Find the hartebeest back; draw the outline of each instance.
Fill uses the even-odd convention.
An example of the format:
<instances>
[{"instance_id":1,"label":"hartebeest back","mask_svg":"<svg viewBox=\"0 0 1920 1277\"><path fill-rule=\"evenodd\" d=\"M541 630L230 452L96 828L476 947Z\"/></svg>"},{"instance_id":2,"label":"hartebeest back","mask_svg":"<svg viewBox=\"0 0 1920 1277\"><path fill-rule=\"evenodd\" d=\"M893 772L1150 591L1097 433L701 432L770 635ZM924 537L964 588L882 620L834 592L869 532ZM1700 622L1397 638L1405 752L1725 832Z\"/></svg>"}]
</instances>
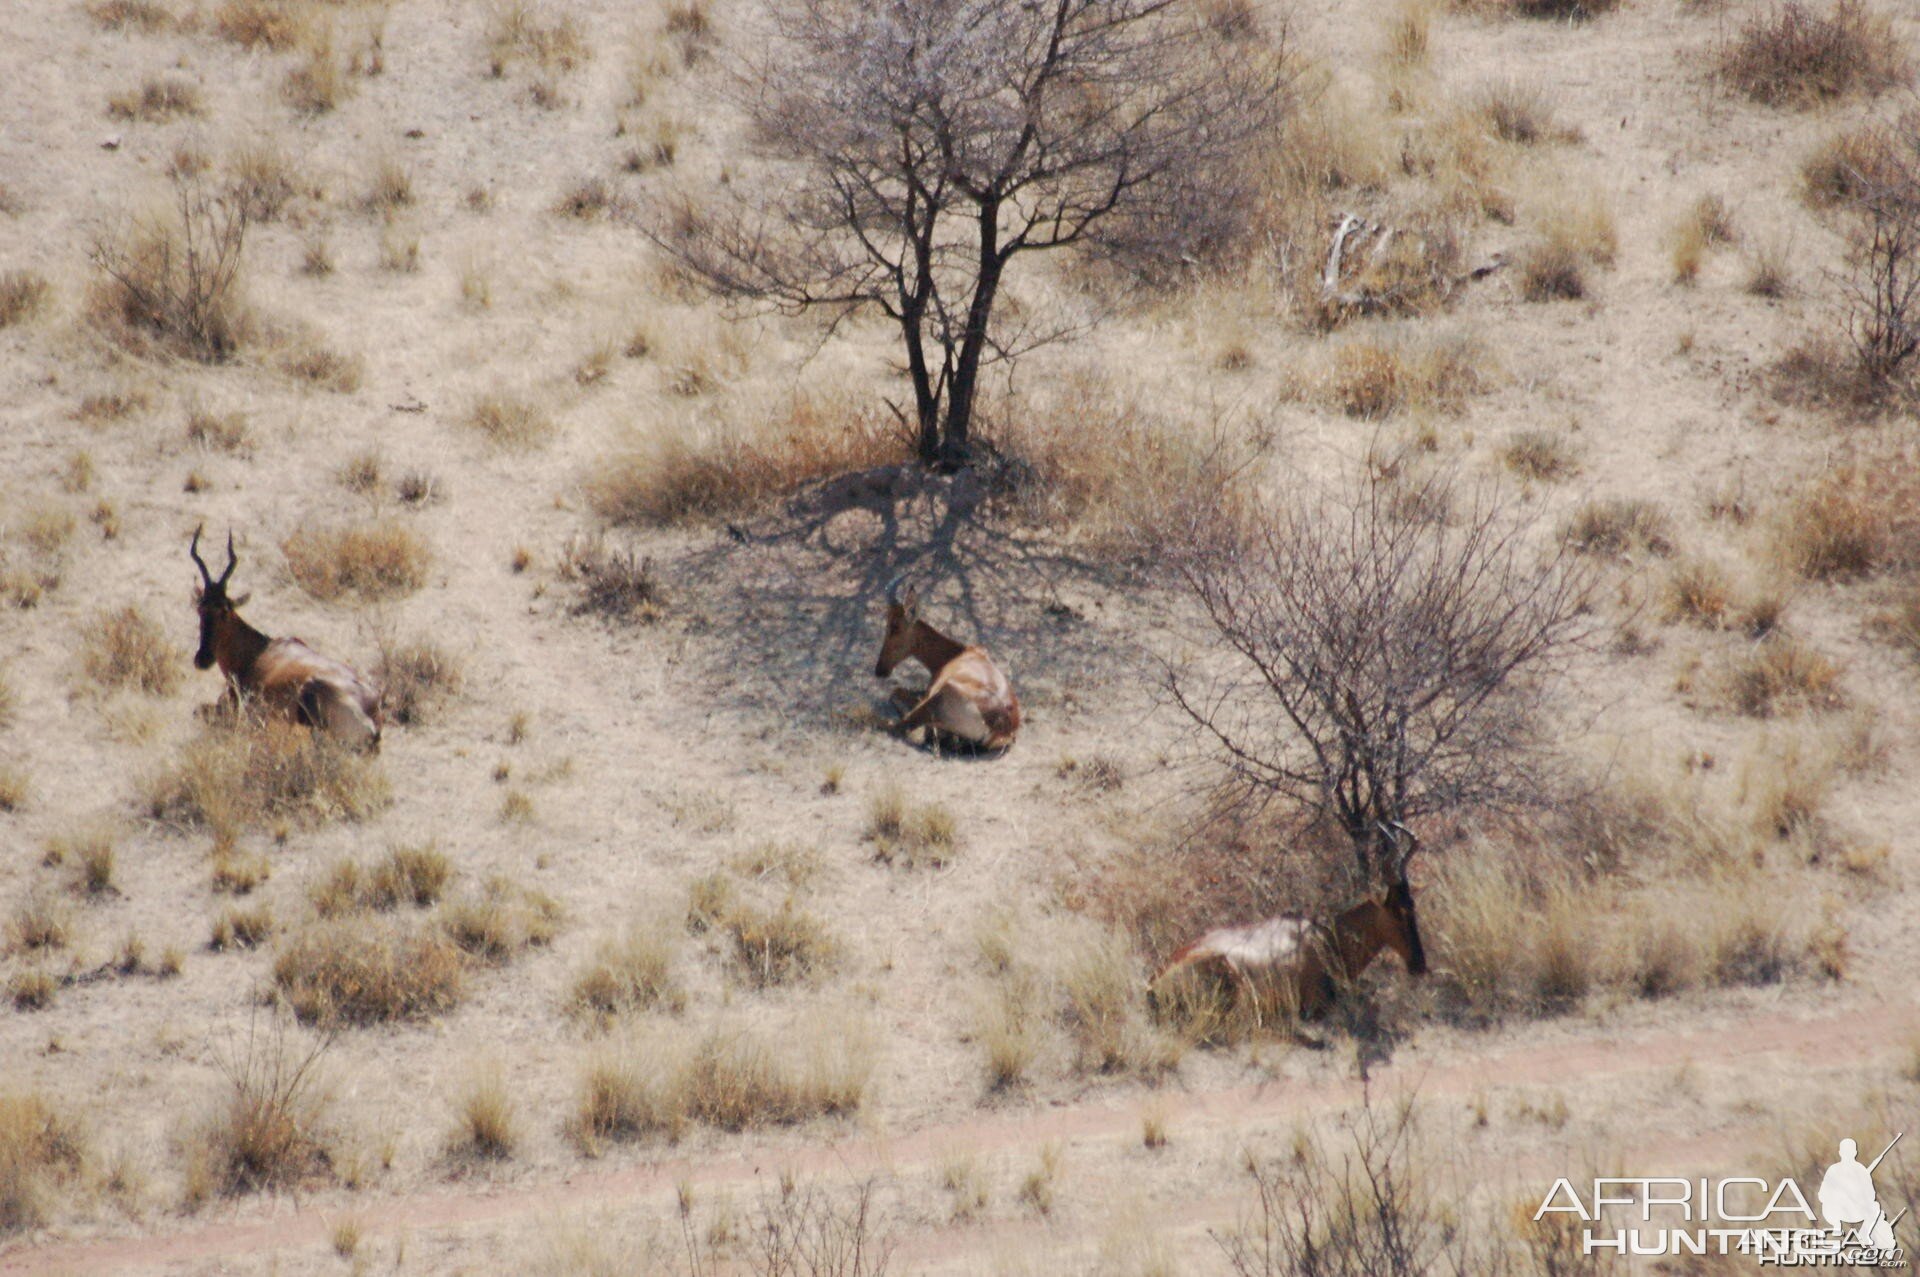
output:
<instances>
[{"instance_id":1,"label":"hartebeest back","mask_svg":"<svg viewBox=\"0 0 1920 1277\"><path fill-rule=\"evenodd\" d=\"M1399 849L1386 889L1379 898L1369 898L1337 915L1329 926L1299 916L1279 916L1245 926L1213 929L1174 953L1148 987L1155 990L1169 975L1185 970L1210 975L1227 983L1258 1012L1263 994L1307 1018L1323 1013L1336 997L1341 984L1357 980L1383 948L1398 953L1410 975L1425 975L1428 966L1406 869L1417 843L1411 832L1395 824L1388 836Z\"/></svg>"},{"instance_id":2,"label":"hartebeest back","mask_svg":"<svg viewBox=\"0 0 1920 1277\"><path fill-rule=\"evenodd\" d=\"M250 597L229 598L226 586L238 562L231 531L228 538L228 564L216 580L196 550L202 529L197 528L190 545L190 556L202 575L196 603L200 619L200 642L193 662L202 671L218 664L228 684L222 702L236 705L257 702L269 711L322 730L348 744L378 750L382 728L381 696L378 687L350 667L320 654L297 638L270 638L246 623L236 612Z\"/></svg>"},{"instance_id":3,"label":"hartebeest back","mask_svg":"<svg viewBox=\"0 0 1920 1277\"><path fill-rule=\"evenodd\" d=\"M941 633L919 617L917 591L909 589L902 598L898 576L888 586L885 634L875 669L875 677L887 678L904 659L916 659L933 675L929 688L917 702L902 706L904 713L894 726L901 732L925 726L985 749L1000 750L1011 746L1021 724L1020 706L1010 681L982 647L963 644Z\"/></svg>"}]
</instances>

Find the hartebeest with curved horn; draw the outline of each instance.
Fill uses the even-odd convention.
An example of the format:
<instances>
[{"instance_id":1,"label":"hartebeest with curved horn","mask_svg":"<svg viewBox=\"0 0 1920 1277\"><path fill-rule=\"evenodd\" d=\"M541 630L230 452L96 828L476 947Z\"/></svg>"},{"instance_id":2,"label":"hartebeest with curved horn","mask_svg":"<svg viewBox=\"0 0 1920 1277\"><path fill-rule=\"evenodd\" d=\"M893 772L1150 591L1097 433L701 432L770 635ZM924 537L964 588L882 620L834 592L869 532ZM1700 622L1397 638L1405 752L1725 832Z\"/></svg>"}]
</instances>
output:
<instances>
[{"instance_id":1,"label":"hartebeest with curved horn","mask_svg":"<svg viewBox=\"0 0 1920 1277\"><path fill-rule=\"evenodd\" d=\"M228 684L221 701L237 705L257 700L271 711L324 731L347 744L378 750L382 728L381 699L378 687L347 665L324 656L297 638L270 638L247 624L236 612L251 596L229 597L226 587L238 562L231 531L228 536L226 569L216 580L196 549L203 528L196 528L189 552L203 579L195 597L200 619L200 641L193 663L203 671L218 664Z\"/></svg>"},{"instance_id":2,"label":"hartebeest with curved horn","mask_svg":"<svg viewBox=\"0 0 1920 1277\"><path fill-rule=\"evenodd\" d=\"M1369 898L1337 915L1329 925L1297 916L1278 916L1245 926L1214 929L1175 952L1149 984L1150 995L1168 976L1184 970L1211 976L1248 998L1258 1020L1262 992L1305 1019L1322 1014L1336 997L1341 984L1357 979L1383 948L1397 952L1411 976L1424 976L1428 968L1411 889L1407 880L1407 864L1419 844L1411 831L1396 823L1379 825L1396 853L1389 865L1388 885L1380 898Z\"/></svg>"},{"instance_id":3,"label":"hartebeest with curved horn","mask_svg":"<svg viewBox=\"0 0 1920 1277\"><path fill-rule=\"evenodd\" d=\"M963 644L939 632L920 617L917 591L899 592L904 575L895 577L887 587L886 631L875 668L876 678L887 678L904 659L917 659L933 677L925 693L915 701L908 692L895 693L903 714L894 726L902 733L923 725L984 749L1002 750L1011 745L1022 722L1019 701L1009 680L982 647Z\"/></svg>"}]
</instances>

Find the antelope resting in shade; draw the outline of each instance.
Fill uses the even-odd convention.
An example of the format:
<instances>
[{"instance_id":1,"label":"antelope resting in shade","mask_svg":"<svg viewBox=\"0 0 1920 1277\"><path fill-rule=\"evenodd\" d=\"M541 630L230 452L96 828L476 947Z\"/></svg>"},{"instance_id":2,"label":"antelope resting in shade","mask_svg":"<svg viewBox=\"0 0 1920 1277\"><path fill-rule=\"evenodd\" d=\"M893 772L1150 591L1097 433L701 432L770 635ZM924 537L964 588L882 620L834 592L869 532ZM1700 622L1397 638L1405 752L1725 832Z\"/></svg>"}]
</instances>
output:
<instances>
[{"instance_id":1,"label":"antelope resting in shade","mask_svg":"<svg viewBox=\"0 0 1920 1277\"><path fill-rule=\"evenodd\" d=\"M378 750L382 728L380 689L349 666L320 654L297 638L270 638L247 624L236 612L251 596L229 597L226 587L237 563L231 531L228 538L228 563L216 580L196 550L202 529L196 529L189 552L203 579L195 597L200 619L200 641L193 663L203 671L218 664L228 684L221 703L239 706L250 702L324 732L346 744Z\"/></svg>"},{"instance_id":2,"label":"antelope resting in shade","mask_svg":"<svg viewBox=\"0 0 1920 1277\"><path fill-rule=\"evenodd\" d=\"M917 591L900 592L901 578L896 577L888 586L885 635L875 668L875 677L885 679L907 658L918 660L933 677L928 689L918 698L903 690L895 692L895 701L904 712L894 726L902 733L923 726L983 749L1003 750L1012 744L1021 724L1020 706L1010 681L982 647L965 645L941 633L919 617Z\"/></svg>"},{"instance_id":3,"label":"antelope resting in shade","mask_svg":"<svg viewBox=\"0 0 1920 1277\"><path fill-rule=\"evenodd\" d=\"M1330 925L1297 916L1278 916L1245 926L1213 929L1174 953L1149 985L1150 1001L1164 981L1183 972L1222 984L1247 1001L1259 1022L1263 1000L1290 1009L1301 1018L1317 1017L1331 1005L1341 986L1358 978L1384 948L1397 952L1410 976L1424 975L1428 968L1406 867L1418 841L1401 825L1386 831L1394 847L1406 849L1395 856L1386 889L1379 898L1369 898L1335 916Z\"/></svg>"}]
</instances>

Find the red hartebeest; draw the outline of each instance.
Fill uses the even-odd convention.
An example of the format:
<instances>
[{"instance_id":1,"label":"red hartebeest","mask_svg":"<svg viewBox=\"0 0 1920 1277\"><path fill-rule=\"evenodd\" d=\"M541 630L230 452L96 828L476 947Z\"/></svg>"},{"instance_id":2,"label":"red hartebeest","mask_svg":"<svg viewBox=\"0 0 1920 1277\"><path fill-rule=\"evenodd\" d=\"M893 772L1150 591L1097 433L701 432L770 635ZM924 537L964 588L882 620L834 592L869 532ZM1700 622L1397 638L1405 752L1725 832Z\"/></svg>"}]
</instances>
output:
<instances>
[{"instance_id":1,"label":"red hartebeest","mask_svg":"<svg viewBox=\"0 0 1920 1277\"><path fill-rule=\"evenodd\" d=\"M887 678L904 659L917 659L933 677L925 693L917 698L902 690L895 693L895 701L904 712L894 727L903 732L924 726L984 749L1003 750L1011 745L1021 724L1020 706L1010 681L982 647L965 645L940 633L918 616L918 593L910 588L903 599L899 591L900 577L888 585L885 635L875 668L876 678Z\"/></svg>"},{"instance_id":2,"label":"red hartebeest","mask_svg":"<svg viewBox=\"0 0 1920 1277\"><path fill-rule=\"evenodd\" d=\"M229 598L226 587L237 563L231 531L228 540L228 564L216 580L196 550L202 529L196 528L189 552L203 579L195 599L200 619L200 641L193 663L204 671L218 664L228 684L221 703L239 705L256 699L271 711L319 729L348 744L378 750L382 728L381 698L379 688L350 667L320 654L295 637L272 639L247 624L236 612L250 597Z\"/></svg>"},{"instance_id":3,"label":"red hartebeest","mask_svg":"<svg viewBox=\"0 0 1920 1277\"><path fill-rule=\"evenodd\" d=\"M1384 947L1398 953L1410 975L1421 976L1429 970L1405 868L1418 843L1409 830L1395 824L1388 832L1393 843L1407 848L1395 860L1387 888L1379 898L1369 898L1337 915L1330 925L1295 916L1277 916L1250 925L1214 929L1175 952L1149 984L1150 993L1172 974L1183 971L1212 977L1248 999L1258 1021L1263 996L1307 1019L1323 1013L1332 1003L1341 985L1357 979Z\"/></svg>"}]
</instances>

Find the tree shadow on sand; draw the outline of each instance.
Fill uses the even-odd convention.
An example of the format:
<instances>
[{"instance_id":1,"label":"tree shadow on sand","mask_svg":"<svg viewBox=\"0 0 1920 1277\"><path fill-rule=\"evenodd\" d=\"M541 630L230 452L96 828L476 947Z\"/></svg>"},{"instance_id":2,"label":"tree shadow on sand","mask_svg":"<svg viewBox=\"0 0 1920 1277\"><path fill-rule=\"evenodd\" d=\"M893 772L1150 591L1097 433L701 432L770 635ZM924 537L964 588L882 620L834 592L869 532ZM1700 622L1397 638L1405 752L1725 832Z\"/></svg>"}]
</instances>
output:
<instances>
[{"instance_id":1,"label":"tree shadow on sand","mask_svg":"<svg viewBox=\"0 0 1920 1277\"><path fill-rule=\"evenodd\" d=\"M780 512L745 526L731 523L717 540L677 556L669 571L711 627L726 629L727 637L708 646L703 662L722 699L740 709L822 723L858 716L864 707L892 717L884 685L873 676L888 584L901 574L919 590L927 620L957 639L989 648L1030 706L1057 703L1062 691L1147 670L1148 654L1131 632L1091 619L1069 601L1090 586L1114 587L1122 578L1112 565L1081 555L1059 535L994 517L994 492L976 470L938 476L911 465L880 467L830 479L793 497Z\"/></svg>"}]
</instances>

